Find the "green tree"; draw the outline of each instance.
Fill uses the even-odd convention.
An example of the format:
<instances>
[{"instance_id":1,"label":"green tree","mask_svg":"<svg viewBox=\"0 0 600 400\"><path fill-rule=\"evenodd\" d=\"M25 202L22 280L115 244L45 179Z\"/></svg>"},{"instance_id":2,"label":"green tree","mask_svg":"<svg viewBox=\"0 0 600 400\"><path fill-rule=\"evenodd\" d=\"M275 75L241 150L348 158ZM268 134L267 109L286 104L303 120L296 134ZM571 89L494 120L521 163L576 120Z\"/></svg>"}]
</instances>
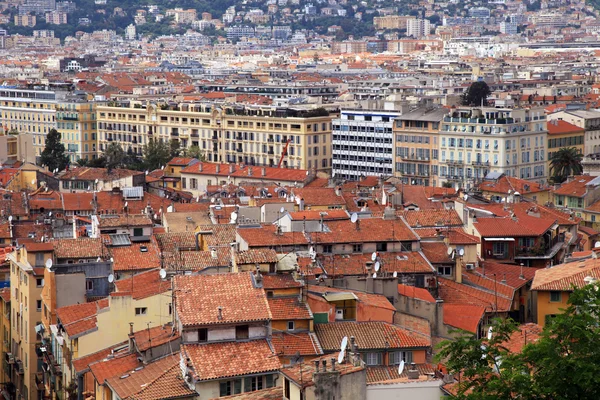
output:
<instances>
[{"instance_id":1,"label":"green tree","mask_svg":"<svg viewBox=\"0 0 600 400\"><path fill-rule=\"evenodd\" d=\"M443 182L442 185L443 188L453 188L453 186L452 182L446 181L447 182Z\"/></svg>"},{"instance_id":2,"label":"green tree","mask_svg":"<svg viewBox=\"0 0 600 400\"><path fill-rule=\"evenodd\" d=\"M199 146L195 145L184 150L184 155L187 157L195 158L202 162L206 161L206 158Z\"/></svg>"},{"instance_id":3,"label":"green tree","mask_svg":"<svg viewBox=\"0 0 600 400\"><path fill-rule=\"evenodd\" d=\"M497 319L493 322L492 339L478 339L472 335L462 334L454 341L441 342L438 360L444 360L450 372L461 378L451 399L473 400L511 399L534 400L565 400L569 399L592 400L600 398L600 303L600 293L595 283L578 289L574 289L569 296L567 308L547 322L538 340L528 342L520 352L511 352L506 345L512 335L520 335L514 321Z\"/></svg>"},{"instance_id":4,"label":"green tree","mask_svg":"<svg viewBox=\"0 0 600 400\"><path fill-rule=\"evenodd\" d=\"M104 156L106 160L106 167L109 172L114 169L123 166L126 155L120 144L116 143L117 142L113 142L109 144L104 152Z\"/></svg>"},{"instance_id":5,"label":"green tree","mask_svg":"<svg viewBox=\"0 0 600 400\"><path fill-rule=\"evenodd\" d=\"M46 138L46 145L41 155L40 162L48 168L51 172L55 170L62 171L68 166L69 162L68 156L65 153L65 148L61 141L61 134L56 129L52 129L48 134Z\"/></svg>"},{"instance_id":6,"label":"green tree","mask_svg":"<svg viewBox=\"0 0 600 400\"><path fill-rule=\"evenodd\" d=\"M151 138L148 143L144 148L144 159L143 159L145 168L149 170L154 170L159 168L167 163L171 158L171 152L170 145L163 141L156 140Z\"/></svg>"},{"instance_id":7,"label":"green tree","mask_svg":"<svg viewBox=\"0 0 600 400\"><path fill-rule=\"evenodd\" d=\"M552 178L555 183L560 183L566 180L567 177L571 175L578 175L582 173L583 169L581 163L583 156L576 147L564 147L555 152L550 159L550 169L552 174Z\"/></svg>"},{"instance_id":8,"label":"green tree","mask_svg":"<svg viewBox=\"0 0 600 400\"><path fill-rule=\"evenodd\" d=\"M489 87L485 81L477 81L472 83L462 97L462 105L469 106L482 106L480 105L488 106L487 97L492 93Z\"/></svg>"},{"instance_id":9,"label":"green tree","mask_svg":"<svg viewBox=\"0 0 600 400\"><path fill-rule=\"evenodd\" d=\"M86 159L78 158L76 161L77 164L81 167L88 166L88 160Z\"/></svg>"},{"instance_id":10,"label":"green tree","mask_svg":"<svg viewBox=\"0 0 600 400\"><path fill-rule=\"evenodd\" d=\"M172 139L169 144L171 158L174 157L176 157L180 155L182 149L181 149L179 141L177 140Z\"/></svg>"}]
</instances>

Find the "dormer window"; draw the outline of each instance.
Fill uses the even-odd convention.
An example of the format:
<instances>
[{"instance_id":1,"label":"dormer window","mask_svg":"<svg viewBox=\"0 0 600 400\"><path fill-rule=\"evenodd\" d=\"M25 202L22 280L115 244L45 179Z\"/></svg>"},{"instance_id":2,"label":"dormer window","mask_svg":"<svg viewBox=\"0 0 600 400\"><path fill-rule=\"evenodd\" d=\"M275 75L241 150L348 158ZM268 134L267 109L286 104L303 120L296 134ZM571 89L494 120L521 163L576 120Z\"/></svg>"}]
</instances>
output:
<instances>
[{"instance_id":1,"label":"dormer window","mask_svg":"<svg viewBox=\"0 0 600 400\"><path fill-rule=\"evenodd\" d=\"M295 329L295 322L293 321L288 321L287 324L287 330L290 331L294 331Z\"/></svg>"},{"instance_id":2,"label":"dormer window","mask_svg":"<svg viewBox=\"0 0 600 400\"><path fill-rule=\"evenodd\" d=\"M207 342L207 329L205 328L201 328L203 329L198 329L198 342Z\"/></svg>"}]
</instances>

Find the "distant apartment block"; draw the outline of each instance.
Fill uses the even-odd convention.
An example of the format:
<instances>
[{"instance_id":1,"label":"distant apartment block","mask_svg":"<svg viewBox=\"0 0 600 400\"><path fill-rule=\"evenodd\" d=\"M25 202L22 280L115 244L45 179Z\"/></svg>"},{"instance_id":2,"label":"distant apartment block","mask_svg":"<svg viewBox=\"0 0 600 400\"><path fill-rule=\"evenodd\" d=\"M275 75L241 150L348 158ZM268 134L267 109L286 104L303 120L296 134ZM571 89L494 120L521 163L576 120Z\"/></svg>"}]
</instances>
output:
<instances>
[{"instance_id":1,"label":"distant apartment block","mask_svg":"<svg viewBox=\"0 0 600 400\"><path fill-rule=\"evenodd\" d=\"M52 30L34 30L33 33L33 37L38 38L54 38L55 36L55 32Z\"/></svg>"},{"instance_id":2,"label":"distant apartment block","mask_svg":"<svg viewBox=\"0 0 600 400\"><path fill-rule=\"evenodd\" d=\"M407 21L407 33L406 31L407 36L411 36L415 38L420 38L424 36L429 35L431 31L431 24L429 20L423 19L411 19Z\"/></svg>"},{"instance_id":3,"label":"distant apartment block","mask_svg":"<svg viewBox=\"0 0 600 400\"><path fill-rule=\"evenodd\" d=\"M346 40L348 41L336 42L332 43L332 53L335 54L360 53L368 52L367 51L368 42L363 40Z\"/></svg>"},{"instance_id":4,"label":"distant apartment block","mask_svg":"<svg viewBox=\"0 0 600 400\"><path fill-rule=\"evenodd\" d=\"M227 38L231 40L235 39L239 39L243 37L254 37L255 35L255 31L253 27L247 26L232 26L228 28L227 29Z\"/></svg>"},{"instance_id":5,"label":"distant apartment block","mask_svg":"<svg viewBox=\"0 0 600 400\"><path fill-rule=\"evenodd\" d=\"M28 0L23 4L18 5L18 13L21 15L25 15L33 13L38 14L43 14L46 12L54 11L56 8L56 0Z\"/></svg>"},{"instance_id":6,"label":"distant apartment block","mask_svg":"<svg viewBox=\"0 0 600 400\"><path fill-rule=\"evenodd\" d=\"M50 24L57 25L67 24L67 13L65 12L53 11L51 12L47 12L45 15L46 23Z\"/></svg>"},{"instance_id":7,"label":"distant apartment block","mask_svg":"<svg viewBox=\"0 0 600 400\"><path fill-rule=\"evenodd\" d=\"M411 19L416 19L412 16L407 16L389 15L391 16L374 17L373 22L377 29L387 29L391 30L396 29L406 29L407 25L407 21Z\"/></svg>"},{"instance_id":8,"label":"distant apartment block","mask_svg":"<svg viewBox=\"0 0 600 400\"><path fill-rule=\"evenodd\" d=\"M166 17L173 17L176 24L190 24L197 20L197 11L194 9L189 9L185 10L181 8L176 8L174 9L170 9L165 12Z\"/></svg>"},{"instance_id":9,"label":"distant apartment block","mask_svg":"<svg viewBox=\"0 0 600 400\"><path fill-rule=\"evenodd\" d=\"M15 15L14 18L14 22L15 26L34 27L35 27L36 23L36 16L27 14L25 15Z\"/></svg>"}]
</instances>

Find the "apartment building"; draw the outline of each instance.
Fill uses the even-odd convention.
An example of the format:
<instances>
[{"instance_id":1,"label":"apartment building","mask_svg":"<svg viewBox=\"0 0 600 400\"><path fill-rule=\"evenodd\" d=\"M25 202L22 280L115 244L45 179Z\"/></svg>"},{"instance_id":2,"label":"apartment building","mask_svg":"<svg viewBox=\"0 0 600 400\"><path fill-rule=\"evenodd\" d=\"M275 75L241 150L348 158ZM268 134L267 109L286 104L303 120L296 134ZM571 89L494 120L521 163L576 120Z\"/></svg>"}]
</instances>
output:
<instances>
[{"instance_id":1,"label":"apartment building","mask_svg":"<svg viewBox=\"0 0 600 400\"><path fill-rule=\"evenodd\" d=\"M407 20L416 18L413 16L407 16L389 15L387 16L373 17L373 23L377 29L406 29L407 25Z\"/></svg>"},{"instance_id":2,"label":"apartment building","mask_svg":"<svg viewBox=\"0 0 600 400\"><path fill-rule=\"evenodd\" d=\"M568 148L572 147L577 149L580 154L584 154L584 147L585 129L562 120L550 120L547 125L548 133L548 163L547 167L549 172L550 170L552 155L561 148L567 147Z\"/></svg>"},{"instance_id":3,"label":"apartment building","mask_svg":"<svg viewBox=\"0 0 600 400\"><path fill-rule=\"evenodd\" d=\"M69 159L73 163L80 159L94 159L97 157L96 122L95 103L91 102L80 102L67 101L57 103L55 116L56 120L57 129L61 134L61 140L64 145Z\"/></svg>"},{"instance_id":4,"label":"apartment building","mask_svg":"<svg viewBox=\"0 0 600 400\"><path fill-rule=\"evenodd\" d=\"M353 110L342 110L340 117L333 120L333 131L332 170L336 177L351 180L360 180L361 176L374 175L378 176L382 175L389 176L393 174L393 139L392 128L394 119L400 115L398 112L380 111Z\"/></svg>"},{"instance_id":5,"label":"apartment building","mask_svg":"<svg viewBox=\"0 0 600 400\"><path fill-rule=\"evenodd\" d=\"M439 146L440 151L439 170L440 182L451 182L457 188L470 188L479 182L491 171L541 183L545 182L548 174L546 162L547 126L543 108L520 109L484 107L480 108L461 107L444 117L439 135L440 139Z\"/></svg>"},{"instance_id":6,"label":"apartment building","mask_svg":"<svg viewBox=\"0 0 600 400\"><path fill-rule=\"evenodd\" d=\"M10 367L10 377L15 386L15 399L36 399L41 398L44 390L43 379L40 379L41 373L41 366L38 362L38 355L40 340L38 334L42 326L42 303L41 296L43 285L44 264L46 259L50 257L51 253L44 254L43 252L28 253L25 245L7 257L10 263L11 313L11 337L10 352L7 356ZM30 246L37 246L33 242Z\"/></svg>"},{"instance_id":7,"label":"apartment building","mask_svg":"<svg viewBox=\"0 0 600 400\"><path fill-rule=\"evenodd\" d=\"M438 142L438 136L440 124L447 113L446 109L419 108L398 117L395 121L393 129L395 156L395 167L394 174L408 184L424 186L437 186L439 181L438 174L438 161L439 157Z\"/></svg>"},{"instance_id":8,"label":"apartment building","mask_svg":"<svg viewBox=\"0 0 600 400\"><path fill-rule=\"evenodd\" d=\"M407 36L411 36L415 38L420 38L429 35L431 31L431 24L429 20L425 19L409 19L406 26L407 32L406 31Z\"/></svg>"},{"instance_id":9,"label":"apartment building","mask_svg":"<svg viewBox=\"0 0 600 400\"><path fill-rule=\"evenodd\" d=\"M286 153L282 160L281 167L289 168L327 170L331 169L331 132L333 116L323 109L305 111L295 109L253 106L247 107L219 107L212 104L193 104L181 103L177 107L137 106L130 107L102 106L97 107L99 151L103 151L110 142L117 142L125 149L141 156L143 147L151 138L164 141L176 140L184 149L196 144L202 150L207 161L226 163L241 163L249 165L277 166L286 148Z\"/></svg>"}]
</instances>

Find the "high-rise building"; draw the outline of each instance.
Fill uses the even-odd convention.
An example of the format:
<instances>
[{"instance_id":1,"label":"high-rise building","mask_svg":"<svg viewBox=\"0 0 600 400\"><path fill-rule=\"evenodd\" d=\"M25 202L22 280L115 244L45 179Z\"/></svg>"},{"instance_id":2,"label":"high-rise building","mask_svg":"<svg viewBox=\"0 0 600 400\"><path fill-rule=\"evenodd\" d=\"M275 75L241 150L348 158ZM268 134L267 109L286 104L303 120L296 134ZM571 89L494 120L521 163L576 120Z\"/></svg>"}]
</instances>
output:
<instances>
[{"instance_id":1,"label":"high-rise building","mask_svg":"<svg viewBox=\"0 0 600 400\"><path fill-rule=\"evenodd\" d=\"M95 103L84 101L67 101L57 103L56 114L57 129L61 134L61 141L65 147L66 153L72 163L80 159L88 160L97 158L97 147Z\"/></svg>"},{"instance_id":2,"label":"high-rise building","mask_svg":"<svg viewBox=\"0 0 600 400\"><path fill-rule=\"evenodd\" d=\"M429 20L425 19L408 19L407 22L407 36L411 36L415 38L420 38L424 36L429 35L431 30L431 24Z\"/></svg>"},{"instance_id":3,"label":"high-rise building","mask_svg":"<svg viewBox=\"0 0 600 400\"><path fill-rule=\"evenodd\" d=\"M393 138L392 129L394 118L400 116L398 112L372 110L342 110L340 117L333 120L332 161L332 170L336 177L351 180L360 180L361 176L391 176L393 172Z\"/></svg>"},{"instance_id":4,"label":"high-rise building","mask_svg":"<svg viewBox=\"0 0 600 400\"><path fill-rule=\"evenodd\" d=\"M281 167L305 169L327 170L331 169L331 130L333 116L323 109L307 110L253 106L220 107L212 104L192 104L182 103L177 106L161 107L154 105L137 104L127 107L97 106L99 152L104 151L110 142L118 142L124 150L141 156L143 147L152 139L169 142L173 140L185 148L195 145L200 147L207 161L214 162L242 163L252 165L276 166L286 149L286 154L282 160Z\"/></svg>"}]
</instances>

